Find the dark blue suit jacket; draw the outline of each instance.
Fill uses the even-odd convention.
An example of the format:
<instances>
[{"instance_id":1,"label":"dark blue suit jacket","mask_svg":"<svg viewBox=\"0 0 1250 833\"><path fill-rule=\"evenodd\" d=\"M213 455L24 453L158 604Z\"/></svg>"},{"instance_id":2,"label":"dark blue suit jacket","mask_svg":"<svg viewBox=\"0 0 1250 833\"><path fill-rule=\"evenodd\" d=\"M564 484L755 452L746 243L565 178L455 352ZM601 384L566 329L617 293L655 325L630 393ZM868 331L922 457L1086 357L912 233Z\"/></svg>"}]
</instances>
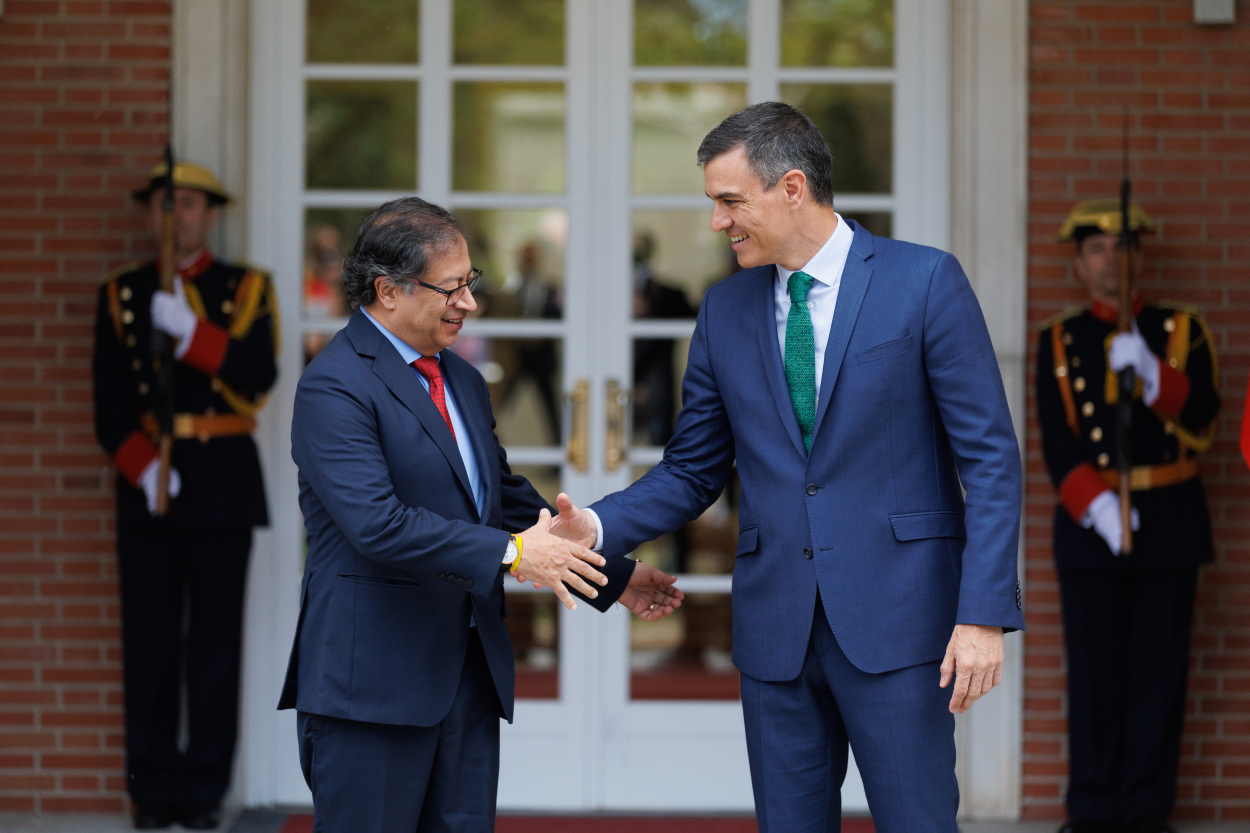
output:
<instances>
[{"instance_id":1,"label":"dark blue suit jacket","mask_svg":"<svg viewBox=\"0 0 1250 833\"><path fill-rule=\"evenodd\" d=\"M501 561L511 532L531 527L546 503L523 477L512 473L496 436L488 389L479 372L452 352L442 351L442 370L468 428L485 485L485 517L479 517L458 447L415 373L371 322L358 311L304 372L297 389L292 426L292 455L299 468L300 503L307 531L307 557L297 631L279 707L371 723L426 726L439 722L448 712L459 683L472 621L478 630L505 718L511 720L514 689L513 654L505 627ZM604 570L611 582L591 604L603 611L620 596L634 563L615 557Z\"/></svg>"},{"instance_id":2,"label":"dark blue suit jacket","mask_svg":"<svg viewBox=\"0 0 1250 833\"><path fill-rule=\"evenodd\" d=\"M842 279L826 351L812 452L805 453L785 380L774 314L774 266L741 271L709 290L700 309L683 386L684 406L661 463L630 487L593 505L604 525L605 555L625 552L696 517L718 496L735 461L742 484L738 554L733 573L733 647L737 667L755 679L777 681L797 677L804 661L817 591L842 650L859 669L875 673L941 659L955 623L1022 628L1016 565L1021 492L1020 457L995 356L979 305L955 257L938 250L874 236L852 221L854 238Z\"/></svg>"}]
</instances>

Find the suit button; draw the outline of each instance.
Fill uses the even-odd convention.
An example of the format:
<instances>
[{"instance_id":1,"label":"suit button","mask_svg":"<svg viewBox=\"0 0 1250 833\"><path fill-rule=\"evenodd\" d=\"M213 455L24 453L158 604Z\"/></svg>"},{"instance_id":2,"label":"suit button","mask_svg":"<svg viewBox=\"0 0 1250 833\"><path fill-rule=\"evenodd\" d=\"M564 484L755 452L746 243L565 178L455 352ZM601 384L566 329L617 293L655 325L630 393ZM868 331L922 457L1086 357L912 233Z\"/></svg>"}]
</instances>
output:
<instances>
[{"instance_id":1,"label":"suit button","mask_svg":"<svg viewBox=\"0 0 1250 833\"><path fill-rule=\"evenodd\" d=\"M809 560L813 558L813 552L812 548L808 547L804 547L803 552L804 558Z\"/></svg>"},{"instance_id":2,"label":"suit button","mask_svg":"<svg viewBox=\"0 0 1250 833\"><path fill-rule=\"evenodd\" d=\"M807 484L806 491L807 495L812 496L816 495L819 491L819 487L815 484Z\"/></svg>"}]
</instances>

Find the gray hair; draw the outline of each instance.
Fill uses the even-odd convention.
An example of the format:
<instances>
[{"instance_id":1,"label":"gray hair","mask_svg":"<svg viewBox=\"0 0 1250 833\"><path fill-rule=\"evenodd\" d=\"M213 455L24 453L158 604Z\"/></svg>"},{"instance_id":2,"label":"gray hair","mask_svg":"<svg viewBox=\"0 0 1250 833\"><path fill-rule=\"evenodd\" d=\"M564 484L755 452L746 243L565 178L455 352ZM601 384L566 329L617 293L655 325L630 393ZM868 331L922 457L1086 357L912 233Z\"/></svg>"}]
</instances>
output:
<instances>
[{"instance_id":1,"label":"gray hair","mask_svg":"<svg viewBox=\"0 0 1250 833\"><path fill-rule=\"evenodd\" d=\"M832 155L820 132L806 115L792 106L779 102L762 102L748 107L728 117L707 134L698 148L697 157L699 166L704 166L713 159L738 147L744 148L751 170L763 183L766 188L771 188L790 170L798 169L805 174L812 197L818 204L831 206L833 201L832 172Z\"/></svg>"},{"instance_id":2,"label":"gray hair","mask_svg":"<svg viewBox=\"0 0 1250 833\"><path fill-rule=\"evenodd\" d=\"M346 299L351 309L372 304L376 299L375 280L384 275L406 292L411 292L417 279L424 277L433 255L445 250L464 237L463 230L454 216L445 209L416 197L406 197L382 204L361 222L354 245L344 261L342 278Z\"/></svg>"}]
</instances>

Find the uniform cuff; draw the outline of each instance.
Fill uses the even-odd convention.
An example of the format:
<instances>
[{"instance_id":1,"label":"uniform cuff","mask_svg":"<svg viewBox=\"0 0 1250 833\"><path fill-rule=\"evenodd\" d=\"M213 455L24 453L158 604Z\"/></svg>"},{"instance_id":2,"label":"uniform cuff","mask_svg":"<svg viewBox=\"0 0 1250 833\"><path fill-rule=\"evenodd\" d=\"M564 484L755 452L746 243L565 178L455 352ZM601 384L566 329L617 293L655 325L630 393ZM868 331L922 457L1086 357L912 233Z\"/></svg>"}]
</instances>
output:
<instances>
[{"instance_id":1,"label":"uniform cuff","mask_svg":"<svg viewBox=\"0 0 1250 833\"><path fill-rule=\"evenodd\" d=\"M185 363L208 375L216 374L224 360L229 341L229 335L226 330L212 323L202 319L198 321L190 340L190 344L180 359Z\"/></svg>"},{"instance_id":2,"label":"uniform cuff","mask_svg":"<svg viewBox=\"0 0 1250 833\"><path fill-rule=\"evenodd\" d=\"M1180 413L1188 397L1190 389L1190 383L1187 376L1166 363L1160 362L1159 393L1151 408L1156 412L1168 418L1176 418Z\"/></svg>"},{"instance_id":3,"label":"uniform cuff","mask_svg":"<svg viewBox=\"0 0 1250 833\"><path fill-rule=\"evenodd\" d=\"M146 435L137 430L132 432L117 450L114 456L115 465L128 482L138 488L141 474L147 466L158 457L158 451L156 447Z\"/></svg>"},{"instance_id":4,"label":"uniform cuff","mask_svg":"<svg viewBox=\"0 0 1250 833\"><path fill-rule=\"evenodd\" d=\"M1083 463L1072 470L1061 483L1059 489L1061 502L1075 522L1080 523L1093 500L1108 487L1093 464Z\"/></svg>"}]
</instances>

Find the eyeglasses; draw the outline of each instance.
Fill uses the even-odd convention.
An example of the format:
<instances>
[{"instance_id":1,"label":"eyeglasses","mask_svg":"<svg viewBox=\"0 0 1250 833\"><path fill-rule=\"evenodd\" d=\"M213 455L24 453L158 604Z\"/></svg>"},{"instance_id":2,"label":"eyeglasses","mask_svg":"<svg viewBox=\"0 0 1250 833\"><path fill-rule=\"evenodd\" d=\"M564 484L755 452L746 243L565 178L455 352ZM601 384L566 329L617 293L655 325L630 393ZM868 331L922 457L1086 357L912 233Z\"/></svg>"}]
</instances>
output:
<instances>
[{"instance_id":1,"label":"eyeglasses","mask_svg":"<svg viewBox=\"0 0 1250 833\"><path fill-rule=\"evenodd\" d=\"M469 273L468 279L449 289L438 286L419 279L415 280L420 285L445 296L447 306L463 298L463 294L466 290L471 293L476 291L482 279L482 272L474 267Z\"/></svg>"}]
</instances>

